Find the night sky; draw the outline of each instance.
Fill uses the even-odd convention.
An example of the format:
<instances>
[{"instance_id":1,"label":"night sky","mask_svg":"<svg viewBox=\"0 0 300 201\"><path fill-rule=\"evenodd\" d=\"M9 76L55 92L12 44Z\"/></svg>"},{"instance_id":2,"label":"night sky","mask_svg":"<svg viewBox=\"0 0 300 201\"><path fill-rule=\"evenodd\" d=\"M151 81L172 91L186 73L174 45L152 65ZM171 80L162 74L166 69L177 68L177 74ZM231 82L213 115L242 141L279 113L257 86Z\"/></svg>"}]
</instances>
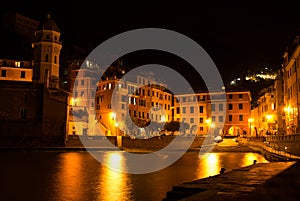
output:
<instances>
[{"instance_id":1,"label":"night sky","mask_svg":"<svg viewBox=\"0 0 300 201\"><path fill-rule=\"evenodd\" d=\"M120 3L113 1L95 1L92 3L89 1L81 1L78 3L74 1L24 1L10 0L11 5L4 8L4 10L14 11L37 20L43 19L49 11L61 30L63 45L75 44L81 47L91 50L107 39L122 32L138 28L144 28L148 27L163 28L173 30L183 34L191 38L200 44L208 53L216 64L221 73L224 78L229 79L245 69L256 67L269 67L277 70L281 66L283 50L291 43L300 25L300 7L294 3L286 1L279 3L273 1L262 3L257 3L247 4L243 1L228 1L221 3L217 1L205 1L200 1L196 4L182 1L178 3L156 3L153 1L141 1L137 4L123 1ZM37 10L32 6L40 8Z\"/></svg>"}]
</instances>

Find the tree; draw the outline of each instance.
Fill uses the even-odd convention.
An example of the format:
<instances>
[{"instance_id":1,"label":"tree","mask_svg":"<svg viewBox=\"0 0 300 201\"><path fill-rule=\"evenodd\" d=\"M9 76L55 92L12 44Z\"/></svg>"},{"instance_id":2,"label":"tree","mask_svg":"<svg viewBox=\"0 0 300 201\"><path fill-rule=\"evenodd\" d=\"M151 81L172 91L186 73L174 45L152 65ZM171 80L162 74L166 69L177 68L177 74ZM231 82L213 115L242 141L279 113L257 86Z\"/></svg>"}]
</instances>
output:
<instances>
[{"instance_id":1,"label":"tree","mask_svg":"<svg viewBox=\"0 0 300 201\"><path fill-rule=\"evenodd\" d=\"M175 131L179 131L180 123L181 122L176 121L172 121L170 122L166 122L165 127L164 125L164 129L168 130L166 131L171 131L173 135Z\"/></svg>"}]
</instances>

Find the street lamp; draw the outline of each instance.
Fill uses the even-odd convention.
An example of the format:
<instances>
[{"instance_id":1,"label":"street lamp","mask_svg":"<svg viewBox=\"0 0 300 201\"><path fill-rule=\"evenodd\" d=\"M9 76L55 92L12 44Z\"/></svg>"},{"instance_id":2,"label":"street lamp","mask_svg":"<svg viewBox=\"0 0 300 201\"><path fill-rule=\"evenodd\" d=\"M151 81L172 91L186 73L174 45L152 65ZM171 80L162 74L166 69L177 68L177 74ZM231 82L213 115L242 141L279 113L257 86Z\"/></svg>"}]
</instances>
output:
<instances>
[{"instance_id":1,"label":"street lamp","mask_svg":"<svg viewBox=\"0 0 300 201\"><path fill-rule=\"evenodd\" d=\"M250 127L249 128L250 138L252 135L251 131L252 125L251 125L254 120L253 118L249 118L248 120Z\"/></svg>"},{"instance_id":2,"label":"street lamp","mask_svg":"<svg viewBox=\"0 0 300 201\"><path fill-rule=\"evenodd\" d=\"M270 121L272 121L273 117L273 115L266 115L267 122L268 128L268 134L270 131Z\"/></svg>"},{"instance_id":3,"label":"street lamp","mask_svg":"<svg viewBox=\"0 0 300 201\"><path fill-rule=\"evenodd\" d=\"M118 128L119 126L118 122L115 122L114 127L115 125L116 132L116 136L118 136Z\"/></svg>"}]
</instances>

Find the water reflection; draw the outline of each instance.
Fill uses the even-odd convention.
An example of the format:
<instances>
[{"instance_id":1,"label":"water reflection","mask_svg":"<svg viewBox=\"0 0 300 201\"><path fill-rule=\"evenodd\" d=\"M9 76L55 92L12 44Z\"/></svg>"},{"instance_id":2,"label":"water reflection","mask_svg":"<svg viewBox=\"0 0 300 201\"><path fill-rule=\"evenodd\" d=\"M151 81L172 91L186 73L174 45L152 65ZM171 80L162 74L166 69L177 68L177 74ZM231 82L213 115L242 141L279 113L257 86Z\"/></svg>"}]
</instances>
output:
<instances>
[{"instance_id":1,"label":"water reflection","mask_svg":"<svg viewBox=\"0 0 300 201\"><path fill-rule=\"evenodd\" d=\"M100 187L98 188L99 190L99 194L98 200L108 201L112 201L131 200L131 195L130 197L131 189L131 184L130 179L128 175L117 171L115 170L124 170L125 166L124 155L123 157L122 152L109 152L105 154L104 159L105 165L106 163L109 167L104 166L102 166L99 176L99 181ZM108 168L110 167L114 169Z\"/></svg>"},{"instance_id":2,"label":"water reflection","mask_svg":"<svg viewBox=\"0 0 300 201\"><path fill-rule=\"evenodd\" d=\"M146 174L127 174L118 172L103 165L96 160L87 152L27 152L24 154L5 152L0 152L0 159L5 162L1 163L0 171L1 176L0 185L5 188L0 188L0 192L2 200L47 200L51 201L56 200L63 201L68 200L77 201L93 200L97 201L126 200L135 200L144 201L161 200L165 197L167 192L171 190L173 186L186 182L218 174L222 166L228 171L253 164L253 160L257 160L258 163L263 162L267 162L262 155L251 153L214 153L208 154L204 159L199 159L198 153L186 153L180 159L170 166L159 171ZM126 168L126 162L121 151L108 152L102 152L103 158L109 166L115 169L122 169Z\"/></svg>"},{"instance_id":3,"label":"water reflection","mask_svg":"<svg viewBox=\"0 0 300 201\"><path fill-rule=\"evenodd\" d=\"M255 159L257 162L264 163L268 162L263 156L253 153L208 153L203 159L199 159L198 163L197 172L197 177L199 178L203 178L215 175L220 173L221 168L225 168L226 171L230 171L230 170L252 165Z\"/></svg>"},{"instance_id":4,"label":"water reflection","mask_svg":"<svg viewBox=\"0 0 300 201\"><path fill-rule=\"evenodd\" d=\"M218 174L220 170L221 163L220 162L220 155L219 155L215 153L209 153L211 154L207 154L205 158L204 156L201 161L200 159L198 162L197 174L198 178L202 178L207 177Z\"/></svg>"},{"instance_id":5,"label":"water reflection","mask_svg":"<svg viewBox=\"0 0 300 201\"><path fill-rule=\"evenodd\" d=\"M62 155L60 155L60 165L59 170L57 173L55 177L56 181L56 185L57 185L64 188L57 188L55 199L56 198L59 200L74 200L74 198L81 200L84 198L83 193L85 186L83 185L84 173L83 166L82 168L84 158L79 154L77 153L66 153Z\"/></svg>"}]
</instances>

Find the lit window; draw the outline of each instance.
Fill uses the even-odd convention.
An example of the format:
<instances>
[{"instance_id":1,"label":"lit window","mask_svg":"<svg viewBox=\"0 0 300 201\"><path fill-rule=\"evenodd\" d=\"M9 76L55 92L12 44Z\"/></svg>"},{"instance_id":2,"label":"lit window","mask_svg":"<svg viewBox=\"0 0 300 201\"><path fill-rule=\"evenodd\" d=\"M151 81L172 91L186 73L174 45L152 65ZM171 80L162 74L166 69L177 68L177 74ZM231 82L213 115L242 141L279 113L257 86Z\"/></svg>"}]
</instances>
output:
<instances>
[{"instance_id":1,"label":"lit window","mask_svg":"<svg viewBox=\"0 0 300 201\"><path fill-rule=\"evenodd\" d=\"M15 62L15 67L20 67L21 66L21 62Z\"/></svg>"}]
</instances>

